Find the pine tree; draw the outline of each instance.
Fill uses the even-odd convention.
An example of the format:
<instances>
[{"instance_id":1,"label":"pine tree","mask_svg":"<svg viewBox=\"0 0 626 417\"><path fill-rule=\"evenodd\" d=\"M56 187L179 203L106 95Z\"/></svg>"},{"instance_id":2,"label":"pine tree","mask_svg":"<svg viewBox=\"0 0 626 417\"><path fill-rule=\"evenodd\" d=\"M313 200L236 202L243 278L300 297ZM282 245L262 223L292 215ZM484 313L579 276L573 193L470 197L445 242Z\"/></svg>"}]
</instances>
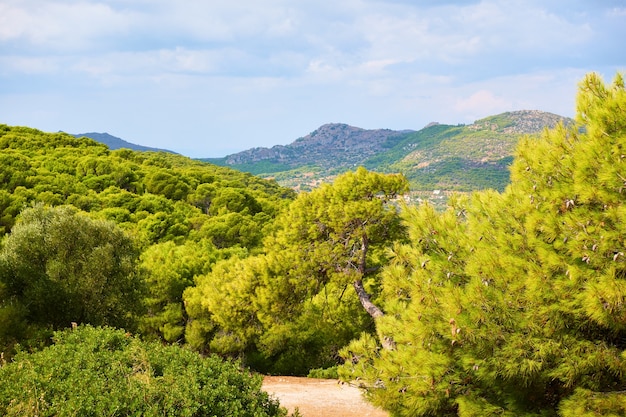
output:
<instances>
[{"instance_id":1,"label":"pine tree","mask_svg":"<svg viewBox=\"0 0 626 417\"><path fill-rule=\"evenodd\" d=\"M504 193L484 192L453 200L448 211L439 214L427 206L406 210L404 215L411 243L394 247L394 258L383 274L384 317L378 321L378 332L394 337L395 350L381 350L376 340L367 335L342 351L347 361L341 372L344 379L362 379L370 400L391 411L393 416L577 415L624 415L626 411L626 249L625 245L626 215L626 94L621 74L607 87L595 73L582 80L577 101L577 125L569 130L561 126L543 133L539 139L529 137L520 142L512 169L512 183Z\"/></svg>"},{"instance_id":2,"label":"pine tree","mask_svg":"<svg viewBox=\"0 0 626 417\"><path fill-rule=\"evenodd\" d=\"M371 331L374 319L384 314L375 303L380 269L387 261L385 250L390 243L405 236L394 198L407 191L407 181L403 176L377 174L359 168L312 192L301 194L276 221L275 232L265 240L263 253L243 259L234 259L218 264L211 273L199 278L196 287L188 289L184 297L192 319L186 339L194 341L195 347L233 355L247 355L248 363L263 371L297 374L305 374L312 368L328 367L337 364L337 350L364 331Z\"/></svg>"}]
</instances>

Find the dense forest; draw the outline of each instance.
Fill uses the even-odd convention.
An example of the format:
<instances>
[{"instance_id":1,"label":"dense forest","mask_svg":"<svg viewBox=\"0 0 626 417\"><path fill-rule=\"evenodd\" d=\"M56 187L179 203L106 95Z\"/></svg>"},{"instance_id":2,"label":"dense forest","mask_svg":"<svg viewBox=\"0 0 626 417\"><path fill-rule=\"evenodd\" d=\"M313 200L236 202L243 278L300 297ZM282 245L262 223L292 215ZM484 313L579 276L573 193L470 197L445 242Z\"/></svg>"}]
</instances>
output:
<instances>
[{"instance_id":1,"label":"dense forest","mask_svg":"<svg viewBox=\"0 0 626 417\"><path fill-rule=\"evenodd\" d=\"M621 74L609 85L592 73L580 82L575 125L558 127L520 141L511 168L511 182L504 191L487 190L451 198L447 210L404 203L410 182L402 175L378 173L359 168L313 190L298 194L258 177L171 154L110 149L89 139L0 125L0 222L3 236L0 249L0 415L43 415L285 415L285 411L260 391L260 381L247 370L270 374L327 374L360 384L369 400L398 416L614 416L626 414L626 161L626 91Z\"/></svg>"}]
</instances>

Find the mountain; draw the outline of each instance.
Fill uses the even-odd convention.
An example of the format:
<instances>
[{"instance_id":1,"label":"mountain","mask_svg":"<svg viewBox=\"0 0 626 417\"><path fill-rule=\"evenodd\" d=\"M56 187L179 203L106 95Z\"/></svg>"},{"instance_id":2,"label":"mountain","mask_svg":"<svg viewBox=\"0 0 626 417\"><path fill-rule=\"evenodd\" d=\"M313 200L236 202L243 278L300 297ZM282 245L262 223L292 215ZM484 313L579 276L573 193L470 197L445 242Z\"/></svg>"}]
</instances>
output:
<instances>
[{"instance_id":1,"label":"mountain","mask_svg":"<svg viewBox=\"0 0 626 417\"><path fill-rule=\"evenodd\" d=\"M537 135L545 129L554 127L560 122L569 125L573 123L571 119L550 113L533 110L525 110L504 113L478 120L470 125L448 125L432 124L417 132L408 136L394 148L365 161L363 165L370 169L391 172L402 172L407 176L414 190L427 190L468 191L491 188L502 191L509 182L509 168L518 141L522 135Z\"/></svg>"},{"instance_id":2,"label":"mountain","mask_svg":"<svg viewBox=\"0 0 626 417\"><path fill-rule=\"evenodd\" d=\"M413 190L469 191L488 188L503 190L509 180L508 168L517 142L522 135L534 135L561 122L571 124L572 120L555 114L534 110L523 110L504 113L478 120L470 125L450 125L431 123L419 131L406 130L398 131L384 129L368 130L343 124L327 124L288 145L278 145L271 148L255 148L221 158L202 159L208 162L275 179L282 185L298 189L309 189L361 164L371 170L382 172L402 172L408 177Z\"/></svg>"},{"instance_id":3,"label":"mountain","mask_svg":"<svg viewBox=\"0 0 626 417\"><path fill-rule=\"evenodd\" d=\"M114 150L124 148L133 150L138 151L147 151L175 153L175 152L169 150L149 147L135 144L126 141L120 138L111 135L107 133L88 132L88 133L75 134L71 135L78 138L82 137L86 137L107 145L109 149Z\"/></svg>"},{"instance_id":4,"label":"mountain","mask_svg":"<svg viewBox=\"0 0 626 417\"><path fill-rule=\"evenodd\" d=\"M288 146L278 145L271 148L255 148L228 156L222 160L223 164L232 166L260 164L261 168L267 162L276 164L276 168L282 170L286 167L294 168L313 163L325 169L331 169L339 163L342 167L360 163L365 159L392 147L411 131L395 131L387 129L367 130L343 124L326 124L304 137L298 139Z\"/></svg>"}]
</instances>

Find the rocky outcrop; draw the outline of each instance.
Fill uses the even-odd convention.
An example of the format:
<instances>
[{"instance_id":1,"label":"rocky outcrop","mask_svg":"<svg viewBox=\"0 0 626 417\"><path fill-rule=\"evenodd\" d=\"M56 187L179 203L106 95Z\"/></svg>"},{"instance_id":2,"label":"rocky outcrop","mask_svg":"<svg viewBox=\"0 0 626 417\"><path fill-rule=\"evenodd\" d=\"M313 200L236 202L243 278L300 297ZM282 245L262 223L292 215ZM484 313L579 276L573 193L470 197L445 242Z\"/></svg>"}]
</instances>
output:
<instances>
[{"instance_id":1,"label":"rocky outcrop","mask_svg":"<svg viewBox=\"0 0 626 417\"><path fill-rule=\"evenodd\" d=\"M225 157L225 163L229 165L248 164L263 161L268 161L295 166L314 164L325 167L336 165L338 161L342 164L358 163L390 146L411 131L397 131L385 129L368 130L344 124L325 124L308 135L300 138L288 145L278 145L271 148L255 148Z\"/></svg>"},{"instance_id":2,"label":"rocky outcrop","mask_svg":"<svg viewBox=\"0 0 626 417\"><path fill-rule=\"evenodd\" d=\"M538 133L547 128L554 128L560 121L566 124L570 124L574 121L555 114L536 110L523 110L504 113L496 116L488 117L477 121L466 127L471 130L488 130L508 134L531 134Z\"/></svg>"}]
</instances>

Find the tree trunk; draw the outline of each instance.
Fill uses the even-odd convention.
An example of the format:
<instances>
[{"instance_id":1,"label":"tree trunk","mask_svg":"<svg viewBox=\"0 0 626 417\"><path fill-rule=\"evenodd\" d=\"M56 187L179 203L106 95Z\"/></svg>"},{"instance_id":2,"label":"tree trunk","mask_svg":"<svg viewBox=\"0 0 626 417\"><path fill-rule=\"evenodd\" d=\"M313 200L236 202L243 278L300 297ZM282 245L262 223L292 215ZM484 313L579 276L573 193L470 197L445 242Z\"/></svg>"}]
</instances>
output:
<instances>
[{"instance_id":1,"label":"tree trunk","mask_svg":"<svg viewBox=\"0 0 626 417\"><path fill-rule=\"evenodd\" d=\"M362 280L357 280L353 282L353 286L363 307L372 318L376 319L380 317L384 316L384 312L377 306L372 302L369 294L365 290L363 285ZM392 338L387 336L383 336L380 341L383 348L387 350L395 350L395 342Z\"/></svg>"},{"instance_id":2,"label":"tree trunk","mask_svg":"<svg viewBox=\"0 0 626 417\"><path fill-rule=\"evenodd\" d=\"M375 320L379 317L384 316L384 312L376 305L371 301L371 297L367 292L364 287L362 279L358 279L353 282L353 286L358 296L360 303L371 317ZM361 277L364 276L367 271L366 262L367 252L369 248L369 242L367 234L362 235L361 257L359 261L358 269ZM385 336L380 341L384 349L391 350L395 350L395 343L392 338Z\"/></svg>"},{"instance_id":3,"label":"tree trunk","mask_svg":"<svg viewBox=\"0 0 626 417\"><path fill-rule=\"evenodd\" d=\"M370 316L375 319L384 315L383 311L371 301L370 295L365 290L362 280L360 279L353 282L353 285L360 301L362 305Z\"/></svg>"}]
</instances>

